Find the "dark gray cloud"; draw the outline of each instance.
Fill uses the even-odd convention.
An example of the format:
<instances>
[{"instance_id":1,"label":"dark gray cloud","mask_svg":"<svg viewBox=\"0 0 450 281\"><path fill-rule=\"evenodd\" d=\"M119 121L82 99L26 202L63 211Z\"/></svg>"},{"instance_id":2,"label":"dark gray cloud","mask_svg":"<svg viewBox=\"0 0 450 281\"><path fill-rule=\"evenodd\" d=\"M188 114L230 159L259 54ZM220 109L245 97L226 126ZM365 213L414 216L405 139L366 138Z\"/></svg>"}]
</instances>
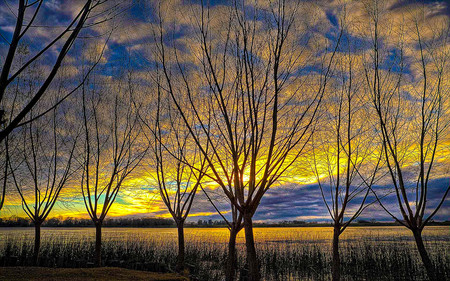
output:
<instances>
[{"instance_id":1,"label":"dark gray cloud","mask_svg":"<svg viewBox=\"0 0 450 281\"><path fill-rule=\"evenodd\" d=\"M290 184L273 188L268 191L263 198L254 217L254 221L280 221L289 220L318 221L330 221L327 210L322 200L319 188L316 184L308 185L302 185ZM430 214L439 203L446 189L450 183L450 178L441 178L439 179L430 180L429 187L426 214ZM381 199L386 208L400 218L395 195L390 186L378 186L375 189L379 195L390 194ZM374 204L367 208L360 217L362 219L375 219L379 221L391 221L393 220L378 204ZM210 212L214 214L214 209L203 194L199 194L194 207L193 205L193 212L198 214ZM450 220L450 196L448 196L442 207L434 218L437 221ZM229 205L220 193L220 190L216 190L212 195L214 200L218 200L217 205L223 211L229 210ZM210 219L217 220L222 219L218 214L207 216L199 216L191 217L190 221L195 221L199 219ZM354 204L350 204L349 210L355 209L359 201L356 199ZM368 198L368 202L372 202L375 200L373 196ZM408 198L413 199L412 193L410 193ZM414 188L412 185L409 190L412 192Z\"/></svg>"},{"instance_id":2,"label":"dark gray cloud","mask_svg":"<svg viewBox=\"0 0 450 281\"><path fill-rule=\"evenodd\" d=\"M403 10L407 9L413 5L420 4L428 5L427 6L429 11L432 12L429 16L441 15L445 15L450 16L450 4L448 0L423 0L417 1L419 0L403 0L395 3L389 8L392 10Z\"/></svg>"}]
</instances>

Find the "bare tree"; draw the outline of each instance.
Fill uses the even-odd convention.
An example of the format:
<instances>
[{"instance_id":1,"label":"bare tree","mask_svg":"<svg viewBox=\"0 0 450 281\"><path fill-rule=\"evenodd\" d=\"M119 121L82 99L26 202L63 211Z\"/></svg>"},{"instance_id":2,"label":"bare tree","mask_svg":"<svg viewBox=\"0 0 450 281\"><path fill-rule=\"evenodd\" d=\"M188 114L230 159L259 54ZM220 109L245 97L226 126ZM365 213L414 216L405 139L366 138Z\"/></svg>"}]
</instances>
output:
<instances>
[{"instance_id":1,"label":"bare tree","mask_svg":"<svg viewBox=\"0 0 450 281\"><path fill-rule=\"evenodd\" d=\"M440 157L439 152L448 138L448 106L444 101L448 99L449 91L444 82L448 69L446 62L448 58L448 20L432 26L426 27L427 20L424 10L418 15L410 15L400 34L396 34L400 42L394 47L381 43L382 20L386 13L379 1L372 1L366 8L371 21L371 34L373 41L370 60L366 65L367 90L371 93L373 105L378 121L378 129L382 139L382 149L396 198L396 211L388 206L377 196L381 207L400 224L411 230L428 276L430 280L439 280L435 268L424 244L422 232L426 225L436 214L444 202L450 190L450 186L443 191L441 199L434 206L430 206L428 196L432 187L430 183L431 178L438 173L439 166L436 160ZM406 69L409 60L419 71L412 77L408 77ZM418 55L407 57L409 48L418 48ZM389 58L390 47L397 49L395 59ZM406 39L411 39L415 46L409 46ZM401 217L395 214L400 211ZM427 38L422 34L427 32Z\"/></svg>"},{"instance_id":2,"label":"bare tree","mask_svg":"<svg viewBox=\"0 0 450 281\"><path fill-rule=\"evenodd\" d=\"M12 164L9 165L13 181L22 201L22 208L34 224L35 228L35 239L33 260L35 265L37 265L41 241L41 226L55 205L62 190L66 185L69 179L76 170L72 166L73 158L77 140L77 136L69 133L65 130L63 117L57 115L54 109L51 118L44 118L38 121L33 121L22 127L20 132L21 138L21 159L15 160L21 163L17 168L13 168ZM30 112L30 119L34 118Z\"/></svg>"},{"instance_id":3,"label":"bare tree","mask_svg":"<svg viewBox=\"0 0 450 281\"><path fill-rule=\"evenodd\" d=\"M333 229L332 256L332 280L340 280L340 266L339 237L354 220L369 206L376 201L368 202L371 189L376 180L376 176L380 167L381 155L377 153L379 147L374 129L374 124L368 121L370 117L369 104L362 90L363 78L357 73L362 74L353 57L357 51L347 33L343 32L347 23L344 16L340 21L340 32L338 36L342 38L344 48L340 47L342 52L336 62L334 80L329 89L330 93L324 98L320 125L313 140L313 170L318 183L323 201L332 220Z\"/></svg>"},{"instance_id":4,"label":"bare tree","mask_svg":"<svg viewBox=\"0 0 450 281\"><path fill-rule=\"evenodd\" d=\"M118 4L108 6L108 8L103 8L108 0L88 0L76 4L81 4L79 10L69 21L66 27L49 26L44 22L39 21L46 17L42 15L45 9L45 0L30 1L28 0L18 0L16 4L17 12L12 11L14 10L6 0L3 8L11 11L16 22L12 37L9 41L6 35L0 34L1 39L8 43L9 48L4 59L0 75L0 103L2 107L0 111L0 119L3 124L0 134L0 143L17 127L22 125L21 123L27 115L38 103L45 95L55 77L60 69L64 59L76 40L83 28L89 27L106 21L118 14L120 10ZM13 88L14 81L26 70L32 68L34 63L47 54L50 50L54 50L58 45L62 45L53 64L40 85L34 93L28 99L17 105L5 102L9 88ZM31 39L36 30L45 29L49 35L57 31L53 37L39 49L29 55L27 59L18 62L15 58L20 50L22 42ZM46 113L50 112L52 108L62 101L55 101L55 105L42 112ZM74 3L66 3L64 7L68 10ZM44 114L35 114L35 118L39 117ZM10 115L9 119L5 118Z\"/></svg>"},{"instance_id":5,"label":"bare tree","mask_svg":"<svg viewBox=\"0 0 450 281\"><path fill-rule=\"evenodd\" d=\"M141 129L137 114L137 108L134 104L132 94L120 83L107 89L105 85L98 86L94 82L90 86L92 91L87 92L87 86L83 86L82 110L84 126L84 139L82 157L82 166L81 189L86 209L96 228L95 255L95 266L102 266L101 255L102 224L126 179L140 163L147 151L147 146L140 143Z\"/></svg>"},{"instance_id":6,"label":"bare tree","mask_svg":"<svg viewBox=\"0 0 450 281\"><path fill-rule=\"evenodd\" d=\"M148 112L145 119L149 117L155 117L150 120L146 120L141 117L150 133L147 138L152 147L154 166L150 173L156 180L160 195L169 212L177 225L178 233L178 252L176 268L176 272L183 272L185 267L185 249L184 224L190 212L196 194L199 188L207 166L205 161L198 149L193 143L189 132L180 118L179 114L171 103L167 103L169 96L163 95L159 82L157 86L156 107L150 109L154 114ZM152 105L156 101L152 99L151 101Z\"/></svg>"},{"instance_id":7,"label":"bare tree","mask_svg":"<svg viewBox=\"0 0 450 281\"><path fill-rule=\"evenodd\" d=\"M161 65L165 80L162 87L168 92L198 147L209 165L209 171L206 176L217 183L242 218L245 231L247 258L250 280L260 280L260 275L254 239L252 219L263 196L293 162L301 155L312 134L313 123L329 77L328 64L323 65L320 87L314 91L302 91L299 76L292 75L306 64L303 60L303 47L292 37L297 16L298 4L284 1L277 1L270 3L269 8L263 9L257 3L250 6L241 1L233 1L221 32L211 29L210 9L203 4L198 12L197 32L200 48L193 53L198 57L200 71L199 75L193 74L196 69L191 69L180 61L180 53L174 43L170 48L166 45L170 35L166 35L161 14L159 32L156 37L156 58ZM180 103L180 93L188 98L188 105ZM195 133L194 128L200 128L203 132L199 137ZM201 86L197 85L198 76L202 77ZM194 112L189 117L187 111Z\"/></svg>"}]
</instances>

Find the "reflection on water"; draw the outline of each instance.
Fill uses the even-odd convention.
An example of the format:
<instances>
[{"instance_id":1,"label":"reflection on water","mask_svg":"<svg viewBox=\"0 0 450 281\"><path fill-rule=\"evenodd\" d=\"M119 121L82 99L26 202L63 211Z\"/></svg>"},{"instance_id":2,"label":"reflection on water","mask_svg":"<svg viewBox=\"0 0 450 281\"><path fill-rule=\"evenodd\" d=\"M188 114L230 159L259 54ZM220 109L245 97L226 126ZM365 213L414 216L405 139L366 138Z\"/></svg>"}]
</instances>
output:
<instances>
[{"instance_id":1,"label":"reflection on water","mask_svg":"<svg viewBox=\"0 0 450 281\"><path fill-rule=\"evenodd\" d=\"M264 243L305 243L314 241L315 243L322 242L326 243L331 239L333 231L332 227L265 227L254 229L255 238L257 242ZM348 227L341 237L341 241L345 241L349 242L362 239L381 242L396 241L412 241L413 237L409 230L400 226L375 226L371 227ZM140 237L141 239L158 241L162 240L171 241L175 241L177 237L177 228L132 228L104 227L102 231L104 239L119 240L128 240L134 237ZM58 227L50 228L42 227L42 238L58 236L56 237L67 240L88 240L93 238L95 233L95 228L91 227ZM226 243L228 236L228 230L225 228L186 228L185 231L186 240L199 241L211 243ZM447 226L432 226L424 228L424 239L430 241L450 242L450 228ZM7 227L5 228L0 228L0 241L4 241L6 237L11 238L34 236L34 228L30 227ZM238 234L237 243L244 243L244 230Z\"/></svg>"}]
</instances>

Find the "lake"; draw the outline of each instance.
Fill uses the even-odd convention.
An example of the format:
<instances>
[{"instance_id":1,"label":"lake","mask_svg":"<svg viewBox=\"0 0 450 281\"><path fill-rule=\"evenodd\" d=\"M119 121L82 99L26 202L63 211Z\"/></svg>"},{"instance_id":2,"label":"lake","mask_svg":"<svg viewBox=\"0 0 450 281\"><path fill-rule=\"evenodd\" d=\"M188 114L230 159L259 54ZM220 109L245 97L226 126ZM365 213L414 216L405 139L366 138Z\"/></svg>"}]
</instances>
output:
<instances>
[{"instance_id":1,"label":"lake","mask_svg":"<svg viewBox=\"0 0 450 281\"><path fill-rule=\"evenodd\" d=\"M401 226L374 226L372 227L349 227L342 236L340 245L343 280L425 280L425 274L410 231ZM254 229L262 275L265 280L328 280L331 262L331 240L333 228L329 227L266 227ZM141 270L164 271L170 270L176 259L177 235L177 228L105 228L103 230L103 259L106 266L118 266ZM88 266L93 259L93 242L95 234L95 228L44 228L42 230L41 265L46 266L69 267ZM222 280L227 251L228 230L224 228L186 228L186 260L197 280ZM32 254L34 228L0 228L0 263L4 264L13 259L17 265L27 265ZM428 250L441 275L445 278L450 277L450 226L429 226L424 231L424 238ZM237 240L239 271L245 270L245 259L244 234L242 230Z\"/></svg>"},{"instance_id":2,"label":"lake","mask_svg":"<svg viewBox=\"0 0 450 281\"><path fill-rule=\"evenodd\" d=\"M333 231L332 227L254 227L255 239L258 242L271 243L284 243L305 242L326 243L331 241ZM347 241L363 239L382 242L397 241L414 241L410 231L404 227L398 226L366 226L364 227L348 227L341 237L341 241ZM152 240L171 240L176 241L177 235L177 228L138 228L116 227L103 227L102 232L104 239L126 239L137 236ZM88 239L95 236L95 227L44 227L41 229L43 240L53 236L63 237L66 239ZM198 240L203 241L207 240L210 243L226 243L228 238L228 230L225 228L186 228L185 231L186 240ZM425 228L423 235L425 240L432 242L440 241L445 243L450 243L450 226L430 226ZM0 227L0 241L2 241L7 237L28 237L34 235L34 227ZM237 243L245 243L244 232L242 229L237 238Z\"/></svg>"}]
</instances>

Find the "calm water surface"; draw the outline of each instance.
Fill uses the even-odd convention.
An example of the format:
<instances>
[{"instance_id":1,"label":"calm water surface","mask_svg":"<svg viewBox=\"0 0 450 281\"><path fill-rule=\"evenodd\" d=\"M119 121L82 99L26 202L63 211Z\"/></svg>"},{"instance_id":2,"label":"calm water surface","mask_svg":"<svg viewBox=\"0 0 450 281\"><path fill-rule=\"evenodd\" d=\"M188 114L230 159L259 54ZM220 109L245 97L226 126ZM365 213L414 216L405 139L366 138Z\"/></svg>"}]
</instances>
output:
<instances>
[{"instance_id":1,"label":"calm water surface","mask_svg":"<svg viewBox=\"0 0 450 281\"><path fill-rule=\"evenodd\" d=\"M265 228L254 228L255 238L257 242L273 243L284 243L327 242L331 239L333 230L331 227L263 227ZM360 240L362 239L383 242L396 241L407 241L412 240L412 235L410 231L403 227L395 226L384 226L382 227L374 226L372 227L349 227L344 233L341 240L345 241ZM119 240L123 239L128 240L136 237L147 240L156 240L175 241L177 237L177 228L129 228L105 227L102 231L104 239ZM76 227L60 227L52 228L42 227L42 236L44 240L48 238L55 237L71 240L83 239L92 239L95 234L95 228L87 227L78 228ZM212 243L225 243L228 238L228 230L225 228L186 228L185 231L186 240L202 241ZM450 226L429 226L424 231L424 238L428 241L442 242L450 244ZM34 228L30 227L23 228L19 227L7 228L9 227L0 228L0 241L10 238L25 238L34 235ZM238 236L237 243L245 243L244 231L241 231Z\"/></svg>"}]
</instances>

